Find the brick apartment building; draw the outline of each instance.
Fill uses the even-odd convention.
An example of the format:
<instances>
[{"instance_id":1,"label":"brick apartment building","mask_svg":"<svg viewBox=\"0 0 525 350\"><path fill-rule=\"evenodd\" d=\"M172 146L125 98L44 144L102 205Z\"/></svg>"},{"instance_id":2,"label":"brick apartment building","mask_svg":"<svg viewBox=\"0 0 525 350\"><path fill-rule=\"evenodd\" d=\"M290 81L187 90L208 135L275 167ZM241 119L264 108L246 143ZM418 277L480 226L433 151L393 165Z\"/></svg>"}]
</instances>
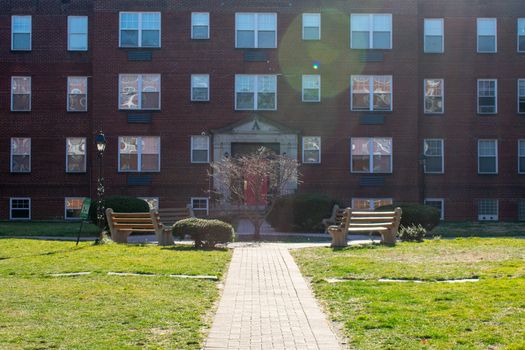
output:
<instances>
[{"instance_id":1,"label":"brick apartment building","mask_svg":"<svg viewBox=\"0 0 525 350\"><path fill-rule=\"evenodd\" d=\"M370 208L393 201L425 201L442 209L444 220L525 220L525 3L521 0L488 1L484 0L286 0L5 0L0 2L0 220L74 218L78 213L79 197L95 197L98 169L94 137L102 129L108 141L103 164L107 195L119 194L148 198L163 208L191 204L203 213L209 208L207 193L213 185L206 176L210 161L241 154L261 144L301 161L302 182L297 190L327 193L359 208Z\"/></svg>"}]
</instances>

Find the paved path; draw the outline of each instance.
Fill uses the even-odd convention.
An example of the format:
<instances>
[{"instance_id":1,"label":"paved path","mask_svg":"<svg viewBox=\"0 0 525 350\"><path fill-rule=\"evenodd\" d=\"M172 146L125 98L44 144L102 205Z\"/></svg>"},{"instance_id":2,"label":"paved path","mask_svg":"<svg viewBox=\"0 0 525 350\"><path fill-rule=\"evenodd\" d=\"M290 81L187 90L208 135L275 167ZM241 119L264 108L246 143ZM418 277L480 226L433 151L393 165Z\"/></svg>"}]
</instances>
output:
<instances>
[{"instance_id":1,"label":"paved path","mask_svg":"<svg viewBox=\"0 0 525 350\"><path fill-rule=\"evenodd\" d=\"M241 246L235 249L221 300L205 348L206 350L219 349L237 349L241 350L262 349L284 349L288 350L301 349L336 350L341 348L337 339L308 286L288 250L281 245L263 245Z\"/></svg>"}]
</instances>

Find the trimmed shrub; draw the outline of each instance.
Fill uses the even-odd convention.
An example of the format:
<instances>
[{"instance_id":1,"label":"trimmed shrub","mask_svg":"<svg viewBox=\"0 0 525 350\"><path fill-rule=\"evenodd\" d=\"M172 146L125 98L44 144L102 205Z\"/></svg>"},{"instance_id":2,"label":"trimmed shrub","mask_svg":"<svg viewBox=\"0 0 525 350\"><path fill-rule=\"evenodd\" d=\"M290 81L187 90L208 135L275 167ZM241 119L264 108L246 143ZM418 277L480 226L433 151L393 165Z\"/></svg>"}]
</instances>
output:
<instances>
[{"instance_id":1,"label":"trimmed shrub","mask_svg":"<svg viewBox=\"0 0 525 350\"><path fill-rule=\"evenodd\" d=\"M427 235L427 231L423 226L419 225L414 225L406 227L404 226L400 226L398 233L398 237L403 241L412 242L422 242L426 236Z\"/></svg>"},{"instance_id":2,"label":"trimmed shrub","mask_svg":"<svg viewBox=\"0 0 525 350\"><path fill-rule=\"evenodd\" d=\"M375 211L390 211L395 209L393 208L400 207L402 210L401 225L405 227L415 226L420 225L428 231L430 231L436 226L440 223L440 215L439 210L433 207L416 203L399 203L380 207Z\"/></svg>"},{"instance_id":3,"label":"trimmed shrub","mask_svg":"<svg viewBox=\"0 0 525 350\"><path fill-rule=\"evenodd\" d=\"M105 208L112 208L114 212L137 213L150 211L149 205L143 200L135 197L125 196L111 196L106 198L105 199ZM89 214L90 219L93 223L97 224L97 203L95 198L91 203ZM105 227L108 227L107 220L104 213L104 223Z\"/></svg>"},{"instance_id":4,"label":"trimmed shrub","mask_svg":"<svg viewBox=\"0 0 525 350\"><path fill-rule=\"evenodd\" d=\"M282 232L323 232L324 228L321 222L324 218L330 217L333 206L338 203L333 199L324 195L308 193L301 193L288 195L277 199L274 206L266 218L269 224L275 229Z\"/></svg>"},{"instance_id":5,"label":"trimmed shrub","mask_svg":"<svg viewBox=\"0 0 525 350\"><path fill-rule=\"evenodd\" d=\"M227 243L233 241L234 231L233 227L229 224L219 220L214 220L195 218L187 218L189 219L184 219L177 222L173 225L173 235L182 239L188 234L195 243L195 247L200 248L211 248L220 243Z\"/></svg>"}]
</instances>

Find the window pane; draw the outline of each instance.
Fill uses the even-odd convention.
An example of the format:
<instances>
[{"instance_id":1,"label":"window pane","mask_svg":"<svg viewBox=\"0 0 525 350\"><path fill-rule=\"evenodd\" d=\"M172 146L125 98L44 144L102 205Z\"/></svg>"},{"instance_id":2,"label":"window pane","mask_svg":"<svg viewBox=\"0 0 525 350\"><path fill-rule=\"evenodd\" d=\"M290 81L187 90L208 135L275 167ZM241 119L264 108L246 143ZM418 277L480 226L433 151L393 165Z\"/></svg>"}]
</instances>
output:
<instances>
[{"instance_id":1,"label":"window pane","mask_svg":"<svg viewBox=\"0 0 525 350\"><path fill-rule=\"evenodd\" d=\"M126 47L138 47L138 30L122 30L121 33L121 46Z\"/></svg>"},{"instance_id":2,"label":"window pane","mask_svg":"<svg viewBox=\"0 0 525 350\"><path fill-rule=\"evenodd\" d=\"M160 30L160 13L142 13L142 29L145 30Z\"/></svg>"},{"instance_id":3,"label":"window pane","mask_svg":"<svg viewBox=\"0 0 525 350\"><path fill-rule=\"evenodd\" d=\"M120 75L120 109L138 109L139 107L138 83L139 77L136 75Z\"/></svg>"},{"instance_id":4,"label":"window pane","mask_svg":"<svg viewBox=\"0 0 525 350\"><path fill-rule=\"evenodd\" d=\"M495 36L479 36L478 39L478 50L481 52L495 52L496 50L496 40Z\"/></svg>"},{"instance_id":5,"label":"window pane","mask_svg":"<svg viewBox=\"0 0 525 350\"><path fill-rule=\"evenodd\" d=\"M81 16L70 16L68 17L69 31L71 33L87 33L87 30L88 18L84 16L80 17Z\"/></svg>"},{"instance_id":6,"label":"window pane","mask_svg":"<svg viewBox=\"0 0 525 350\"><path fill-rule=\"evenodd\" d=\"M192 91L192 99L195 101L208 101L209 99L208 92L208 88L193 88Z\"/></svg>"},{"instance_id":7,"label":"window pane","mask_svg":"<svg viewBox=\"0 0 525 350\"><path fill-rule=\"evenodd\" d=\"M139 13L121 13L121 29L138 29L139 15Z\"/></svg>"},{"instance_id":8,"label":"window pane","mask_svg":"<svg viewBox=\"0 0 525 350\"><path fill-rule=\"evenodd\" d=\"M391 47L390 44L390 32L378 32L374 31L373 36L373 48L376 49L388 49Z\"/></svg>"},{"instance_id":9,"label":"window pane","mask_svg":"<svg viewBox=\"0 0 525 350\"><path fill-rule=\"evenodd\" d=\"M86 172L86 164L85 160L86 150L86 138L66 138L67 150L67 172Z\"/></svg>"},{"instance_id":10,"label":"window pane","mask_svg":"<svg viewBox=\"0 0 525 350\"><path fill-rule=\"evenodd\" d=\"M12 152L13 155L30 155L31 153L31 139L29 138L12 138L11 140Z\"/></svg>"},{"instance_id":11,"label":"window pane","mask_svg":"<svg viewBox=\"0 0 525 350\"><path fill-rule=\"evenodd\" d=\"M424 22L424 34L427 36L442 36L443 34L443 23L442 19L425 19Z\"/></svg>"},{"instance_id":12,"label":"window pane","mask_svg":"<svg viewBox=\"0 0 525 350\"><path fill-rule=\"evenodd\" d=\"M320 36L320 31L318 27L305 27L303 33L303 39L308 40L319 40Z\"/></svg>"},{"instance_id":13,"label":"window pane","mask_svg":"<svg viewBox=\"0 0 525 350\"><path fill-rule=\"evenodd\" d=\"M30 109L30 95L28 94L15 94L17 95L13 95L13 111L29 111Z\"/></svg>"},{"instance_id":14,"label":"window pane","mask_svg":"<svg viewBox=\"0 0 525 350\"><path fill-rule=\"evenodd\" d=\"M249 30L254 31L255 29L255 15L253 14L244 13L240 13L236 15L236 26L237 30Z\"/></svg>"},{"instance_id":15,"label":"window pane","mask_svg":"<svg viewBox=\"0 0 525 350\"><path fill-rule=\"evenodd\" d=\"M303 14L303 27L319 27L320 25L320 14Z\"/></svg>"},{"instance_id":16,"label":"window pane","mask_svg":"<svg viewBox=\"0 0 525 350\"><path fill-rule=\"evenodd\" d=\"M156 30L143 30L142 33L142 47L160 47L160 31Z\"/></svg>"},{"instance_id":17,"label":"window pane","mask_svg":"<svg viewBox=\"0 0 525 350\"><path fill-rule=\"evenodd\" d=\"M30 172L30 156L28 155L13 155L12 158L12 172Z\"/></svg>"},{"instance_id":18,"label":"window pane","mask_svg":"<svg viewBox=\"0 0 525 350\"><path fill-rule=\"evenodd\" d=\"M370 27L369 15L365 15L353 14L351 16L351 30L354 31L364 32L368 32Z\"/></svg>"},{"instance_id":19,"label":"window pane","mask_svg":"<svg viewBox=\"0 0 525 350\"><path fill-rule=\"evenodd\" d=\"M479 171L482 173L495 173L496 171L496 158L494 157L480 157L479 160Z\"/></svg>"},{"instance_id":20,"label":"window pane","mask_svg":"<svg viewBox=\"0 0 525 350\"><path fill-rule=\"evenodd\" d=\"M120 138L119 139L119 149L121 154L138 154L138 139L135 137L122 137Z\"/></svg>"},{"instance_id":21,"label":"window pane","mask_svg":"<svg viewBox=\"0 0 525 350\"><path fill-rule=\"evenodd\" d=\"M275 93L258 93L258 104L257 109L275 109Z\"/></svg>"},{"instance_id":22,"label":"window pane","mask_svg":"<svg viewBox=\"0 0 525 350\"><path fill-rule=\"evenodd\" d=\"M442 154L442 144L441 140L425 140L424 143L424 155L427 156L441 156Z\"/></svg>"},{"instance_id":23,"label":"window pane","mask_svg":"<svg viewBox=\"0 0 525 350\"><path fill-rule=\"evenodd\" d=\"M255 31L239 30L237 32L237 47L242 48L254 48L255 46Z\"/></svg>"},{"instance_id":24,"label":"window pane","mask_svg":"<svg viewBox=\"0 0 525 350\"><path fill-rule=\"evenodd\" d=\"M142 165L141 171L158 171L159 169L159 155L157 154L143 154L141 160L141 167Z\"/></svg>"},{"instance_id":25,"label":"window pane","mask_svg":"<svg viewBox=\"0 0 525 350\"><path fill-rule=\"evenodd\" d=\"M425 39L425 52L434 53L438 53L443 52L443 37L441 36L426 36Z\"/></svg>"},{"instance_id":26,"label":"window pane","mask_svg":"<svg viewBox=\"0 0 525 350\"><path fill-rule=\"evenodd\" d=\"M208 151L206 150L193 150L192 153L192 161L195 162L207 162L208 160Z\"/></svg>"},{"instance_id":27,"label":"window pane","mask_svg":"<svg viewBox=\"0 0 525 350\"><path fill-rule=\"evenodd\" d=\"M375 14L377 15L373 15L373 22L374 32L390 32L391 30L391 16L389 15L379 15Z\"/></svg>"},{"instance_id":28,"label":"window pane","mask_svg":"<svg viewBox=\"0 0 525 350\"><path fill-rule=\"evenodd\" d=\"M425 164L425 171L428 172L433 172L440 173L443 171L442 166L442 158L441 156L435 157L437 156L427 156Z\"/></svg>"},{"instance_id":29,"label":"window pane","mask_svg":"<svg viewBox=\"0 0 525 350\"><path fill-rule=\"evenodd\" d=\"M274 48L276 47L275 38L275 31L258 31L258 48Z\"/></svg>"},{"instance_id":30,"label":"window pane","mask_svg":"<svg viewBox=\"0 0 525 350\"><path fill-rule=\"evenodd\" d=\"M303 139L304 149L307 150L320 150L320 138L318 137L304 137Z\"/></svg>"},{"instance_id":31,"label":"window pane","mask_svg":"<svg viewBox=\"0 0 525 350\"><path fill-rule=\"evenodd\" d=\"M308 163L318 163L320 162L319 155L319 151L311 150L305 150L304 153L304 158L303 162Z\"/></svg>"},{"instance_id":32,"label":"window pane","mask_svg":"<svg viewBox=\"0 0 525 350\"><path fill-rule=\"evenodd\" d=\"M208 31L208 26L193 26L192 31L192 38L195 39L207 39L209 38Z\"/></svg>"},{"instance_id":33,"label":"window pane","mask_svg":"<svg viewBox=\"0 0 525 350\"><path fill-rule=\"evenodd\" d=\"M478 35L482 35L481 36L485 35L492 36L496 35L496 19L478 19L477 24L477 29Z\"/></svg>"},{"instance_id":34,"label":"window pane","mask_svg":"<svg viewBox=\"0 0 525 350\"><path fill-rule=\"evenodd\" d=\"M14 33L13 36L13 50L30 50L31 48L31 38L30 34L22 33Z\"/></svg>"},{"instance_id":35,"label":"window pane","mask_svg":"<svg viewBox=\"0 0 525 350\"><path fill-rule=\"evenodd\" d=\"M352 34L352 48L357 49L364 49L369 48L369 33L368 31L364 32L358 31L353 31Z\"/></svg>"},{"instance_id":36,"label":"window pane","mask_svg":"<svg viewBox=\"0 0 525 350\"><path fill-rule=\"evenodd\" d=\"M195 25L204 26L208 26L209 22L209 13L192 13L192 25L197 26Z\"/></svg>"},{"instance_id":37,"label":"window pane","mask_svg":"<svg viewBox=\"0 0 525 350\"><path fill-rule=\"evenodd\" d=\"M258 17L258 30L261 31L275 31L276 29L276 15L274 14L263 14L259 13L257 17Z\"/></svg>"},{"instance_id":38,"label":"window pane","mask_svg":"<svg viewBox=\"0 0 525 350\"><path fill-rule=\"evenodd\" d=\"M87 48L87 35L85 34L70 34L69 37L69 50L86 50Z\"/></svg>"},{"instance_id":39,"label":"window pane","mask_svg":"<svg viewBox=\"0 0 525 350\"><path fill-rule=\"evenodd\" d=\"M13 29L12 29L14 33L30 33L31 31L31 23L32 19L31 16L13 16Z\"/></svg>"},{"instance_id":40,"label":"window pane","mask_svg":"<svg viewBox=\"0 0 525 350\"><path fill-rule=\"evenodd\" d=\"M491 140L482 140L480 141L479 142L479 150L480 156L496 156L496 142Z\"/></svg>"},{"instance_id":41,"label":"window pane","mask_svg":"<svg viewBox=\"0 0 525 350\"><path fill-rule=\"evenodd\" d=\"M193 149L206 150L208 149L209 141L209 140L208 136L192 136L192 147Z\"/></svg>"},{"instance_id":42,"label":"window pane","mask_svg":"<svg viewBox=\"0 0 525 350\"><path fill-rule=\"evenodd\" d=\"M521 173L525 173L525 156L521 156L520 158L519 156L519 172Z\"/></svg>"},{"instance_id":43,"label":"window pane","mask_svg":"<svg viewBox=\"0 0 525 350\"><path fill-rule=\"evenodd\" d=\"M497 216L498 214L498 201L496 200L480 200L478 204L478 214L480 215L484 215Z\"/></svg>"},{"instance_id":44,"label":"window pane","mask_svg":"<svg viewBox=\"0 0 525 350\"><path fill-rule=\"evenodd\" d=\"M243 93L241 92L236 94L237 98L236 105L237 105L237 109L254 109L254 93Z\"/></svg>"}]
</instances>

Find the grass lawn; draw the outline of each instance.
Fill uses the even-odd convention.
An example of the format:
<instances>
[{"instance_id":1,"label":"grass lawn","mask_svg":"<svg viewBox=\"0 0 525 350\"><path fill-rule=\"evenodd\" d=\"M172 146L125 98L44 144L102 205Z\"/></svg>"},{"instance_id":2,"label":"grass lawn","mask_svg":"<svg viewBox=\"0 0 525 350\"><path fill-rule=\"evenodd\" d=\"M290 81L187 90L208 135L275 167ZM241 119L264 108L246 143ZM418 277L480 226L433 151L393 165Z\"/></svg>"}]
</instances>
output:
<instances>
[{"instance_id":1,"label":"grass lawn","mask_svg":"<svg viewBox=\"0 0 525 350\"><path fill-rule=\"evenodd\" d=\"M506 238L460 238L453 240L432 240L421 243L401 243L394 247L373 246L367 247L349 247L344 249L316 248L292 251L305 276L312 277L312 286L317 296L326 306L333 320L339 322L353 349L525 349L525 240ZM436 280L469 278L480 277L480 282L455 283L435 282ZM377 282L379 278L402 279L416 279L426 281L422 283ZM342 278L351 280L338 283L327 283L324 278Z\"/></svg>"},{"instance_id":2,"label":"grass lawn","mask_svg":"<svg viewBox=\"0 0 525 350\"><path fill-rule=\"evenodd\" d=\"M203 342L203 330L210 325L209 311L218 297L217 281L173 278L165 276L169 274L206 275L222 276L232 255L226 250L201 251L186 247L161 247L149 245L113 245L94 246L89 243L56 242L13 239L0 239L0 349L200 349ZM108 276L106 272L129 272L158 274L163 276ZM84 272L93 272L89 275L71 277L51 277L50 273Z\"/></svg>"},{"instance_id":3,"label":"grass lawn","mask_svg":"<svg viewBox=\"0 0 525 350\"><path fill-rule=\"evenodd\" d=\"M80 226L80 222L54 221L40 221L22 222L0 221L0 236L38 236L61 237L77 237ZM93 224L84 224L82 230L81 237L96 237L99 233L97 226Z\"/></svg>"},{"instance_id":4,"label":"grass lawn","mask_svg":"<svg viewBox=\"0 0 525 350\"><path fill-rule=\"evenodd\" d=\"M444 222L437 226L432 232L433 235L438 235L444 237L498 237L521 236L525 236L525 222L448 222Z\"/></svg>"}]
</instances>

